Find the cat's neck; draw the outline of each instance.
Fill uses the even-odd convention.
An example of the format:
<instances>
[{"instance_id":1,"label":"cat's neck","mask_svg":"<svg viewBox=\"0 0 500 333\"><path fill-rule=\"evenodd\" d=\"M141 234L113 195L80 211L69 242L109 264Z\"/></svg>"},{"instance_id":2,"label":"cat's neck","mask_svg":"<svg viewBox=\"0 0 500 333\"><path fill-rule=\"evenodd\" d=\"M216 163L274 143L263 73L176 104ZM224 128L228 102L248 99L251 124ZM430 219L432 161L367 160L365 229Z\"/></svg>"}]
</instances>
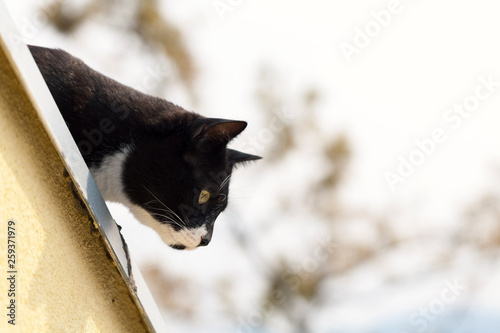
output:
<instances>
[{"instance_id":1,"label":"cat's neck","mask_svg":"<svg viewBox=\"0 0 500 333\"><path fill-rule=\"evenodd\" d=\"M127 206L130 206L130 202L125 192L125 189L123 181L123 172L126 160L133 151L135 146L132 144L121 146L123 147L118 150L104 157L99 165L90 166L90 171L105 201L108 201L121 203Z\"/></svg>"}]
</instances>

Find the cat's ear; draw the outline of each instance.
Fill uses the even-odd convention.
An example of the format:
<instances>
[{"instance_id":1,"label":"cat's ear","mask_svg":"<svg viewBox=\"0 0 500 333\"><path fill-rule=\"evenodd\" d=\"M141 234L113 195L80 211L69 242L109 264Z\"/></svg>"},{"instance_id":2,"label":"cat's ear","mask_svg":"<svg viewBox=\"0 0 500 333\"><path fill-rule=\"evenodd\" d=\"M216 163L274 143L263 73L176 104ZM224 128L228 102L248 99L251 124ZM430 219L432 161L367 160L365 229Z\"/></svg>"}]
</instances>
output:
<instances>
[{"instance_id":1,"label":"cat's ear","mask_svg":"<svg viewBox=\"0 0 500 333\"><path fill-rule=\"evenodd\" d=\"M262 157L245 153L236 150L230 149L228 148L227 150L229 163L232 165L235 165L240 163L244 163L257 160L260 160Z\"/></svg>"},{"instance_id":2,"label":"cat's ear","mask_svg":"<svg viewBox=\"0 0 500 333\"><path fill-rule=\"evenodd\" d=\"M245 121L238 121L222 119L211 118L203 119L202 123L197 125L191 134L191 140L198 140L205 139L209 141L217 143L226 144L239 134L246 128L247 124Z\"/></svg>"}]
</instances>

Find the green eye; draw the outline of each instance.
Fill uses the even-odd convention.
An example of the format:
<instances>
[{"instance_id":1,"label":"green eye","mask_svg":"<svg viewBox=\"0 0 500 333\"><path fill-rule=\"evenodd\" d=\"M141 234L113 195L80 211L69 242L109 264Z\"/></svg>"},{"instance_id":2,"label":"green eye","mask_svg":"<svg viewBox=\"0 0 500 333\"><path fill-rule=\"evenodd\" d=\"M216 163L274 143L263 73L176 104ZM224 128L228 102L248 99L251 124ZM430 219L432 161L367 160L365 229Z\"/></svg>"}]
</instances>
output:
<instances>
[{"instance_id":1,"label":"green eye","mask_svg":"<svg viewBox=\"0 0 500 333\"><path fill-rule=\"evenodd\" d=\"M210 196L210 192L209 192L206 190L202 190L199 197L198 202L199 204L203 204L207 202L209 200Z\"/></svg>"}]
</instances>

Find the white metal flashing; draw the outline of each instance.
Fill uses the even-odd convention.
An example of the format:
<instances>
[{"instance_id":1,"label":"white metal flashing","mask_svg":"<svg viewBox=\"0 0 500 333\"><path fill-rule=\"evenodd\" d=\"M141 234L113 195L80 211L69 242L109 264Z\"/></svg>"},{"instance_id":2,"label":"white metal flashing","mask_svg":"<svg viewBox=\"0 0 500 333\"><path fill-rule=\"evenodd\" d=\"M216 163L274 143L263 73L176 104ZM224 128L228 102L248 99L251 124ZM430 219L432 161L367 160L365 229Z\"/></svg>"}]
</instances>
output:
<instances>
[{"instance_id":1,"label":"white metal flashing","mask_svg":"<svg viewBox=\"0 0 500 333\"><path fill-rule=\"evenodd\" d=\"M0 46L7 57L20 82L37 113L45 129L62 160L91 216L97 223L109 253L114 261L127 285L131 296L142 313L145 322L152 332L168 332L157 306L141 274L136 265L132 262L132 272L138 292L134 292L128 278L127 261L119 230L108 209L75 143L29 50L11 17L4 3L0 0Z\"/></svg>"}]
</instances>

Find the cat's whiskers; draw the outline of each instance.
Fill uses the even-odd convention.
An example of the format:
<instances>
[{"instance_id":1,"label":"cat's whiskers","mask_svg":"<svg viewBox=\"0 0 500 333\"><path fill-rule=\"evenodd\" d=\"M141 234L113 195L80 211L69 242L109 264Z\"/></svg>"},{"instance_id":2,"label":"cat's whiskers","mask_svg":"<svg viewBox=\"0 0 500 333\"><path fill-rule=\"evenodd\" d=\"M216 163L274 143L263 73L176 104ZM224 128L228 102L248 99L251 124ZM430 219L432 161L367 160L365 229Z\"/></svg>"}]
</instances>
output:
<instances>
[{"instance_id":1,"label":"cat's whiskers","mask_svg":"<svg viewBox=\"0 0 500 333\"><path fill-rule=\"evenodd\" d=\"M173 212L166 210L162 210L154 208L159 212L153 213L155 212L151 213L152 215L154 214L158 216L168 217L169 219L177 225L182 228L184 227L184 221L180 220L178 220L176 216L171 213Z\"/></svg>"},{"instance_id":2,"label":"cat's whiskers","mask_svg":"<svg viewBox=\"0 0 500 333\"><path fill-rule=\"evenodd\" d=\"M160 204L164 206L166 210L167 210L177 218L180 223L182 223L182 219L169 207L163 203L160 199L153 194L145 185L141 184Z\"/></svg>"},{"instance_id":3,"label":"cat's whiskers","mask_svg":"<svg viewBox=\"0 0 500 333\"><path fill-rule=\"evenodd\" d=\"M220 186L219 189L219 191L227 184L231 176L231 174L229 174L223 181Z\"/></svg>"},{"instance_id":4,"label":"cat's whiskers","mask_svg":"<svg viewBox=\"0 0 500 333\"><path fill-rule=\"evenodd\" d=\"M167 223L179 226L181 229L185 227L170 217L161 214L151 213L146 211L143 213L135 215L137 216L135 217L139 218L143 216L148 216L158 215L168 220ZM174 231L171 231L167 232L161 232L163 233L157 232L159 236L164 236L168 235L169 236L174 235L178 232Z\"/></svg>"},{"instance_id":5,"label":"cat's whiskers","mask_svg":"<svg viewBox=\"0 0 500 333\"><path fill-rule=\"evenodd\" d=\"M167 210L162 208L150 207L150 210L146 213L152 216L158 216L167 219L167 223L173 224L181 228L185 227L183 226L183 222L184 221L176 219L178 218L171 210ZM154 212L155 210L161 212Z\"/></svg>"},{"instance_id":6,"label":"cat's whiskers","mask_svg":"<svg viewBox=\"0 0 500 333\"><path fill-rule=\"evenodd\" d=\"M166 219L166 222L180 227L181 228L183 228L183 226L169 216L158 213L150 213L150 215L155 216L161 217Z\"/></svg>"},{"instance_id":7,"label":"cat's whiskers","mask_svg":"<svg viewBox=\"0 0 500 333\"><path fill-rule=\"evenodd\" d=\"M156 201L157 203L157 200L155 199L153 199L143 204L145 206L147 206L155 202Z\"/></svg>"},{"instance_id":8,"label":"cat's whiskers","mask_svg":"<svg viewBox=\"0 0 500 333\"><path fill-rule=\"evenodd\" d=\"M169 221L170 222L175 222L175 223L177 222L171 219L173 218L164 215L153 213L147 212L147 211L143 213L135 213L135 217L138 218L145 216L160 215L163 217L167 218Z\"/></svg>"},{"instance_id":9,"label":"cat's whiskers","mask_svg":"<svg viewBox=\"0 0 500 333\"><path fill-rule=\"evenodd\" d=\"M224 211L224 213L228 214L236 218L238 217L230 208L226 208Z\"/></svg>"},{"instance_id":10,"label":"cat's whiskers","mask_svg":"<svg viewBox=\"0 0 500 333\"><path fill-rule=\"evenodd\" d=\"M165 214L168 214L169 217L176 222L176 224L182 228L184 223L182 219L170 209L153 208L153 209Z\"/></svg>"}]
</instances>

